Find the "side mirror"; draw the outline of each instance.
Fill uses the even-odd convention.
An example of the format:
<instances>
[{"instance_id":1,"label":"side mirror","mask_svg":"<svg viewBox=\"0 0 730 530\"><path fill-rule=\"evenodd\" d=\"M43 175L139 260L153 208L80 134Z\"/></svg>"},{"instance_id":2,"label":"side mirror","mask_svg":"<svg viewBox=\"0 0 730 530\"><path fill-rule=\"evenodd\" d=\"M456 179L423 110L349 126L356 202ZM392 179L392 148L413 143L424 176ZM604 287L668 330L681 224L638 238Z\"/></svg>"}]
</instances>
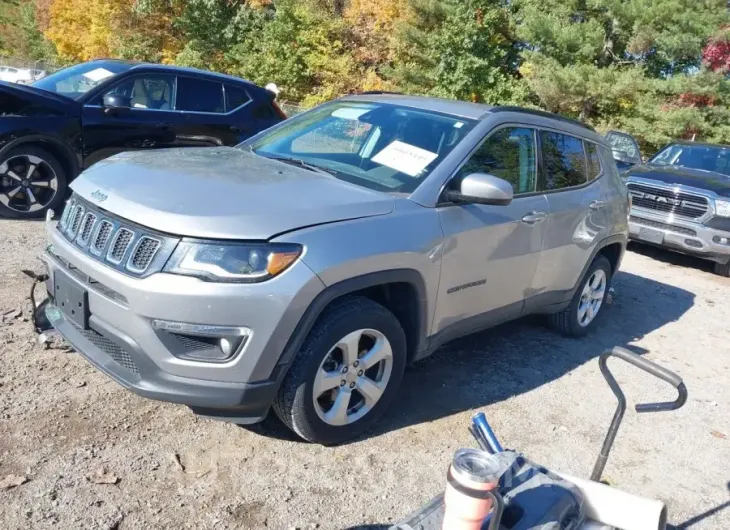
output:
<instances>
[{"instance_id":1,"label":"side mirror","mask_svg":"<svg viewBox=\"0 0 730 530\"><path fill-rule=\"evenodd\" d=\"M508 182L502 179L489 174L481 173L473 173L466 176L461 180L458 190L447 190L445 196L449 201L460 203L472 203L490 205L509 205L513 199L514 193L512 185Z\"/></svg>"},{"instance_id":2,"label":"side mirror","mask_svg":"<svg viewBox=\"0 0 730 530\"><path fill-rule=\"evenodd\" d=\"M108 114L112 113L116 111L129 110L132 106L131 97L113 93L104 95L103 100L103 105L105 108L105 112Z\"/></svg>"}]
</instances>

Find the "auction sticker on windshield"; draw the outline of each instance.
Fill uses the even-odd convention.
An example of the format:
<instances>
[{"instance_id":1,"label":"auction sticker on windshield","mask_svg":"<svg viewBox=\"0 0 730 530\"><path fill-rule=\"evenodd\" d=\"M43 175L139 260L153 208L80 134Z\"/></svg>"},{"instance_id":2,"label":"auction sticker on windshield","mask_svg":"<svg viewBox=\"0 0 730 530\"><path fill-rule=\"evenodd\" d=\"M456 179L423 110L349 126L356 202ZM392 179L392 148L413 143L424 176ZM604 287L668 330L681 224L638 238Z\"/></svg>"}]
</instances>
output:
<instances>
[{"instance_id":1,"label":"auction sticker on windshield","mask_svg":"<svg viewBox=\"0 0 730 530\"><path fill-rule=\"evenodd\" d=\"M415 177L428 166L431 162L437 158L438 154L420 148L397 140L387 146L371 159L374 162L395 169L410 176Z\"/></svg>"},{"instance_id":2,"label":"auction sticker on windshield","mask_svg":"<svg viewBox=\"0 0 730 530\"><path fill-rule=\"evenodd\" d=\"M83 74L83 76L97 83L102 80L109 77L114 76L113 72L103 68L97 68Z\"/></svg>"}]
</instances>

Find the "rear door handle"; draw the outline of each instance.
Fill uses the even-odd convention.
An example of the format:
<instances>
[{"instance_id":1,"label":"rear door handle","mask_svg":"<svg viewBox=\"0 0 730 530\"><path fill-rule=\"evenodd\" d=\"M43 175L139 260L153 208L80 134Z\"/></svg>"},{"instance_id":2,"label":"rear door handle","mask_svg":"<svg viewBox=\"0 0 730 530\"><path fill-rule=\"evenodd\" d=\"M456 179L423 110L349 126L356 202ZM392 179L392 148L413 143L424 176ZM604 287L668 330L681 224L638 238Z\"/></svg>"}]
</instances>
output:
<instances>
[{"instance_id":1,"label":"rear door handle","mask_svg":"<svg viewBox=\"0 0 730 530\"><path fill-rule=\"evenodd\" d=\"M546 219L547 215L543 212L533 212L535 211L529 213L522 217L521 222L532 225L540 222Z\"/></svg>"},{"instance_id":2,"label":"rear door handle","mask_svg":"<svg viewBox=\"0 0 730 530\"><path fill-rule=\"evenodd\" d=\"M173 125L170 123L158 123L154 126L157 128L161 128L159 129L165 128L169 128Z\"/></svg>"},{"instance_id":3,"label":"rear door handle","mask_svg":"<svg viewBox=\"0 0 730 530\"><path fill-rule=\"evenodd\" d=\"M593 210L598 210L604 207L605 206L605 202L600 200L595 200L589 204L589 208Z\"/></svg>"}]
</instances>

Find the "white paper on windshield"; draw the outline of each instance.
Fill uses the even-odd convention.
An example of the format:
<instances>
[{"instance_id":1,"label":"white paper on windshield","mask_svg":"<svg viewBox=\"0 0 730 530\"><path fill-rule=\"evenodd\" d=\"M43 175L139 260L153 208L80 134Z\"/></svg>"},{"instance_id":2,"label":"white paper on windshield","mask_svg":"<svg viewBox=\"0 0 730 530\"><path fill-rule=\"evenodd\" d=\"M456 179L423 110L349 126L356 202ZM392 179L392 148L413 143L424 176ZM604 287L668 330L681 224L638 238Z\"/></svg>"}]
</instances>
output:
<instances>
[{"instance_id":1,"label":"white paper on windshield","mask_svg":"<svg viewBox=\"0 0 730 530\"><path fill-rule=\"evenodd\" d=\"M379 164L387 166L410 176L415 177L425 169L431 162L437 158L438 154L434 153L406 143L396 140L387 146L372 158L373 161Z\"/></svg>"},{"instance_id":2,"label":"white paper on windshield","mask_svg":"<svg viewBox=\"0 0 730 530\"><path fill-rule=\"evenodd\" d=\"M331 113L331 116L349 120L358 120L360 116L372 110L372 107L347 107L343 108L338 108Z\"/></svg>"},{"instance_id":3,"label":"white paper on windshield","mask_svg":"<svg viewBox=\"0 0 730 530\"><path fill-rule=\"evenodd\" d=\"M115 75L110 71L103 68L97 68L83 74L83 76L97 83L102 80L109 77Z\"/></svg>"}]
</instances>

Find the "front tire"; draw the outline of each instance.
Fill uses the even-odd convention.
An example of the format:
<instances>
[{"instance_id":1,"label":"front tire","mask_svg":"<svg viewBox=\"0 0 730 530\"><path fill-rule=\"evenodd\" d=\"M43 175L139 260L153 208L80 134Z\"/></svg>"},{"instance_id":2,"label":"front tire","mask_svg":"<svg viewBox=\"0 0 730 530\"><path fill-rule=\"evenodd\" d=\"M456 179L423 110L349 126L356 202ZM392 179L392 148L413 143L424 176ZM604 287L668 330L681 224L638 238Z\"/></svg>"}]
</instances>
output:
<instances>
[{"instance_id":1,"label":"front tire","mask_svg":"<svg viewBox=\"0 0 730 530\"><path fill-rule=\"evenodd\" d=\"M309 333L283 382L273 406L276 415L294 432L307 441L327 445L337 444L356 437L370 428L388 408L400 385L406 362L406 341L405 334L397 318L385 307L365 297L346 297L335 302L324 311Z\"/></svg>"},{"instance_id":2,"label":"front tire","mask_svg":"<svg viewBox=\"0 0 730 530\"><path fill-rule=\"evenodd\" d=\"M715 274L725 277L730 277L730 260L726 263L720 263L716 262L714 265L714 270Z\"/></svg>"},{"instance_id":3,"label":"front tire","mask_svg":"<svg viewBox=\"0 0 730 530\"><path fill-rule=\"evenodd\" d=\"M585 336L595 327L609 291L612 275L612 266L605 256L599 255L594 260L584 276L569 306L561 312L549 315L548 322L552 328L564 335L574 337Z\"/></svg>"},{"instance_id":4,"label":"front tire","mask_svg":"<svg viewBox=\"0 0 730 530\"><path fill-rule=\"evenodd\" d=\"M53 209L59 206L64 200L68 185L66 172L60 162L50 153L43 149L30 145L26 147L22 145L9 151L0 161L0 215L10 218L23 219L42 217L48 209Z\"/></svg>"}]
</instances>

